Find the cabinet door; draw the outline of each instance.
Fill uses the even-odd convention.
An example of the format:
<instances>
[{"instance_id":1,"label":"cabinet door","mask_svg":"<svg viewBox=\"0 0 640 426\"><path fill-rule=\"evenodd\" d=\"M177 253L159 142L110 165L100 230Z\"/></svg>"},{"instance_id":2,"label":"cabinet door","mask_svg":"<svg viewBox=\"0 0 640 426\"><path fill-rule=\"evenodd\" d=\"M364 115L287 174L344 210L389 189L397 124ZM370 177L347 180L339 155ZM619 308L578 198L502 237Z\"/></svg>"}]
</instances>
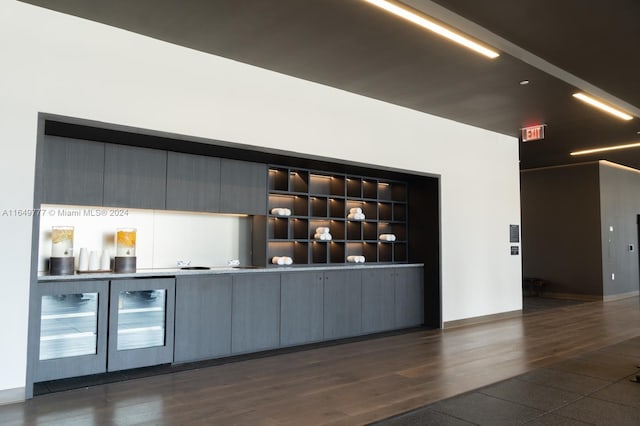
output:
<instances>
[{"instance_id":1,"label":"cabinet door","mask_svg":"<svg viewBox=\"0 0 640 426\"><path fill-rule=\"evenodd\" d=\"M361 294L362 288L362 276L361 271L353 270L347 270L345 271L328 271L324 273L325 280L324 285L324 338L328 340L358 335L361 334L362 328L361 324L362 314L361 304L362 300Z\"/></svg>"},{"instance_id":2,"label":"cabinet door","mask_svg":"<svg viewBox=\"0 0 640 426\"><path fill-rule=\"evenodd\" d=\"M213 212L217 212L221 209L219 205L220 193L220 159L212 157L169 152L167 160L167 181L166 208L170 210L179 210Z\"/></svg>"},{"instance_id":3,"label":"cabinet door","mask_svg":"<svg viewBox=\"0 0 640 426\"><path fill-rule=\"evenodd\" d=\"M34 379L35 382L101 373L106 371L107 357L107 325L108 281L71 281L38 284L38 309L31 311L40 317L34 321L38 328L34 335L39 336L38 344L30 345L30 350L37 350Z\"/></svg>"},{"instance_id":4,"label":"cabinet door","mask_svg":"<svg viewBox=\"0 0 640 426\"><path fill-rule=\"evenodd\" d=\"M233 276L232 331L232 353L245 353L274 348L279 345L280 315L280 273L240 273Z\"/></svg>"},{"instance_id":5,"label":"cabinet door","mask_svg":"<svg viewBox=\"0 0 640 426\"><path fill-rule=\"evenodd\" d=\"M389 268L382 269L367 269L362 272L362 324L363 332L368 333L378 332L388 330L395 328L395 282L393 269Z\"/></svg>"},{"instance_id":6,"label":"cabinet door","mask_svg":"<svg viewBox=\"0 0 640 426\"><path fill-rule=\"evenodd\" d=\"M231 315L232 293L232 275L211 275L209 276L200 276L178 277L176 283L175 334L174 362L182 362L208 359L231 354Z\"/></svg>"},{"instance_id":7,"label":"cabinet door","mask_svg":"<svg viewBox=\"0 0 640 426\"><path fill-rule=\"evenodd\" d=\"M105 148L103 143L50 136L44 136L44 151L42 178L43 185L42 202L47 203L88 205L93 206L101 206L103 202L103 187Z\"/></svg>"},{"instance_id":8,"label":"cabinet door","mask_svg":"<svg viewBox=\"0 0 640 426\"><path fill-rule=\"evenodd\" d=\"M287 346L323 340L323 283L324 277L322 272L288 272L281 275L281 311L280 346Z\"/></svg>"},{"instance_id":9,"label":"cabinet door","mask_svg":"<svg viewBox=\"0 0 640 426\"><path fill-rule=\"evenodd\" d=\"M256 215L266 215L267 207L267 168L266 164L255 163L225 159L221 159L221 174L220 211L223 213L232 213Z\"/></svg>"},{"instance_id":10,"label":"cabinet door","mask_svg":"<svg viewBox=\"0 0 640 426\"><path fill-rule=\"evenodd\" d=\"M110 294L108 365L108 371L114 371L173 362L175 282L175 278L146 278L144 279L127 279L111 281Z\"/></svg>"},{"instance_id":11,"label":"cabinet door","mask_svg":"<svg viewBox=\"0 0 640 426\"><path fill-rule=\"evenodd\" d=\"M394 268L395 279L396 323L398 328L417 326L424 324L424 288L423 267L407 267L405 268Z\"/></svg>"},{"instance_id":12,"label":"cabinet door","mask_svg":"<svg viewBox=\"0 0 640 426\"><path fill-rule=\"evenodd\" d=\"M156 209L164 209L166 193L166 171L167 151L119 145L105 144L104 206Z\"/></svg>"}]
</instances>

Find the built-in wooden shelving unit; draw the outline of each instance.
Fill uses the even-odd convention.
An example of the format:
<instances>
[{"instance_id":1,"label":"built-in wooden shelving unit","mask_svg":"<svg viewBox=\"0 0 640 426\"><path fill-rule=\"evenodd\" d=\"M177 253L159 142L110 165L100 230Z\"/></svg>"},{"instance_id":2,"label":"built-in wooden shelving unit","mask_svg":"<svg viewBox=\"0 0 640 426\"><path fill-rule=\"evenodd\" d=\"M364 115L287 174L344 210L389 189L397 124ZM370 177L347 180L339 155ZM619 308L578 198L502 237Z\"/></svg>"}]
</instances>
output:
<instances>
[{"instance_id":1,"label":"built-in wooden shelving unit","mask_svg":"<svg viewBox=\"0 0 640 426\"><path fill-rule=\"evenodd\" d=\"M269 265L274 256L287 256L292 258L294 264L346 264L348 256L364 256L366 263L406 263L408 259L407 225L408 213L406 182L277 166L270 166L268 180L268 210L266 216L254 216L254 238L263 238L265 250L255 250L258 241L254 240L254 263ZM317 227L328 227L332 237L331 241L320 241L314 238ZM348 219L351 208L360 208L365 217L362 221ZM380 241L380 234L395 234L396 241ZM289 209L291 216L273 214L272 209Z\"/></svg>"}]
</instances>

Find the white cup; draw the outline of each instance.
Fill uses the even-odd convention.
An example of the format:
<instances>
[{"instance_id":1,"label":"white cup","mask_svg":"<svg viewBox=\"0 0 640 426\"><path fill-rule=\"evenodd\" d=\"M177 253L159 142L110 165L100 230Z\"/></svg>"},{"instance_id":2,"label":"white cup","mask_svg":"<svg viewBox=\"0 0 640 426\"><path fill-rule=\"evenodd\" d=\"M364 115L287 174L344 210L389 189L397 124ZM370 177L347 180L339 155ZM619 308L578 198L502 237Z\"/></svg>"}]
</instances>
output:
<instances>
[{"instance_id":1,"label":"white cup","mask_svg":"<svg viewBox=\"0 0 640 426\"><path fill-rule=\"evenodd\" d=\"M87 248L81 248L80 250L78 262L78 271L88 271L89 269L89 252Z\"/></svg>"},{"instance_id":2,"label":"white cup","mask_svg":"<svg viewBox=\"0 0 640 426\"><path fill-rule=\"evenodd\" d=\"M108 250L106 250L102 252L100 262L100 270L105 271L107 271L111 269L111 265L110 264L111 260L110 258L110 254Z\"/></svg>"},{"instance_id":3,"label":"white cup","mask_svg":"<svg viewBox=\"0 0 640 426\"><path fill-rule=\"evenodd\" d=\"M100 261L99 256L97 251L91 251L89 257L89 270L92 271L96 271L100 269Z\"/></svg>"}]
</instances>

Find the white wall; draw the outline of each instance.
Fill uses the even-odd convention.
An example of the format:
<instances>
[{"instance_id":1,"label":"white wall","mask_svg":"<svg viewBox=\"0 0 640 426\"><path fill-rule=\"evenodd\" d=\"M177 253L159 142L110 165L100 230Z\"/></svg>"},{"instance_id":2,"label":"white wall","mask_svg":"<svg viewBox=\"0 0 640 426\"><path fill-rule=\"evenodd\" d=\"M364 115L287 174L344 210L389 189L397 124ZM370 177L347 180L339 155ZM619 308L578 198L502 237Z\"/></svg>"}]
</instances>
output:
<instances>
[{"instance_id":1,"label":"white wall","mask_svg":"<svg viewBox=\"0 0 640 426\"><path fill-rule=\"evenodd\" d=\"M3 64L0 68L0 139L4 153L0 169L0 210L32 207L37 112L45 112L143 128L344 159L442 175L442 269L444 321L521 309L520 256L509 256L508 224L519 223L518 145L516 139L497 134L216 57L11 0L0 0L0 50ZM0 247L4 279L3 296L0 300L0 323L14 326L0 328L0 390L25 386L28 293L31 223L30 218L1 217L4 242Z\"/></svg>"}]
</instances>

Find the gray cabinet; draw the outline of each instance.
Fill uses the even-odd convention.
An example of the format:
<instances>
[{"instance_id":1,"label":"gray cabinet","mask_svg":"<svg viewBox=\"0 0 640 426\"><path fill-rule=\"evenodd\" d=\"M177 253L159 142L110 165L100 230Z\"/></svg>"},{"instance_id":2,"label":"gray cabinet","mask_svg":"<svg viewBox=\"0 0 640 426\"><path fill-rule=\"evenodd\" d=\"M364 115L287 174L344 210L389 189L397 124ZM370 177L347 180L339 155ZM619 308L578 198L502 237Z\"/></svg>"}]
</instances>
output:
<instances>
[{"instance_id":1,"label":"gray cabinet","mask_svg":"<svg viewBox=\"0 0 640 426\"><path fill-rule=\"evenodd\" d=\"M38 284L36 306L30 313L36 317L31 319L34 329L33 336L38 339L29 345L30 358L38 361L34 363L33 381L37 382L106 372L107 359L107 334L108 281L70 281Z\"/></svg>"},{"instance_id":2,"label":"gray cabinet","mask_svg":"<svg viewBox=\"0 0 640 426\"><path fill-rule=\"evenodd\" d=\"M178 277L176 283L175 331L174 354L174 362L197 361L231 354L231 317L232 295L232 275L205 275L203 276L194 276Z\"/></svg>"},{"instance_id":3,"label":"gray cabinet","mask_svg":"<svg viewBox=\"0 0 640 426\"><path fill-rule=\"evenodd\" d=\"M280 346L286 346L315 342L323 339L324 279L324 274L320 272L291 272L281 274L281 312L280 335Z\"/></svg>"},{"instance_id":4,"label":"gray cabinet","mask_svg":"<svg viewBox=\"0 0 640 426\"><path fill-rule=\"evenodd\" d=\"M422 325L424 322L424 272L423 267L407 267L405 268L394 268L393 271L395 282L395 306L396 328L403 328Z\"/></svg>"},{"instance_id":5,"label":"gray cabinet","mask_svg":"<svg viewBox=\"0 0 640 426\"><path fill-rule=\"evenodd\" d=\"M362 333L362 273L358 270L347 270L343 271L326 271L324 274L324 338L328 340L341 338L358 335Z\"/></svg>"},{"instance_id":6,"label":"gray cabinet","mask_svg":"<svg viewBox=\"0 0 640 426\"><path fill-rule=\"evenodd\" d=\"M173 362L175 283L175 278L137 278L111 281L110 288L109 332L108 341L108 358L107 371L113 371L169 363Z\"/></svg>"},{"instance_id":7,"label":"gray cabinet","mask_svg":"<svg viewBox=\"0 0 640 426\"><path fill-rule=\"evenodd\" d=\"M103 205L121 207L155 209L165 209L167 152L158 150L128 146L107 144L105 148L104 179L104 201Z\"/></svg>"},{"instance_id":8,"label":"gray cabinet","mask_svg":"<svg viewBox=\"0 0 640 426\"><path fill-rule=\"evenodd\" d=\"M221 159L220 213L239 213L253 215L262 215L266 214L267 206L267 168L266 164L254 163L242 161L226 159Z\"/></svg>"},{"instance_id":9,"label":"gray cabinet","mask_svg":"<svg viewBox=\"0 0 640 426\"><path fill-rule=\"evenodd\" d=\"M100 206L103 202L103 184L105 149L105 145L97 142L51 136L45 136L44 143L42 178L42 203L70 204Z\"/></svg>"},{"instance_id":10,"label":"gray cabinet","mask_svg":"<svg viewBox=\"0 0 640 426\"><path fill-rule=\"evenodd\" d=\"M166 208L170 210L178 210L216 212L220 211L220 159L211 157L188 154L169 152L167 160L167 177Z\"/></svg>"},{"instance_id":11,"label":"gray cabinet","mask_svg":"<svg viewBox=\"0 0 640 426\"><path fill-rule=\"evenodd\" d=\"M280 273L241 273L233 275L232 328L232 353L242 353L259 351L278 347L280 339L279 335L280 329Z\"/></svg>"},{"instance_id":12,"label":"gray cabinet","mask_svg":"<svg viewBox=\"0 0 640 426\"><path fill-rule=\"evenodd\" d=\"M362 275L362 327L364 333L371 333L384 331L396 328L395 321L396 310L395 301L395 269L386 268L384 269L371 269L363 270Z\"/></svg>"}]
</instances>

